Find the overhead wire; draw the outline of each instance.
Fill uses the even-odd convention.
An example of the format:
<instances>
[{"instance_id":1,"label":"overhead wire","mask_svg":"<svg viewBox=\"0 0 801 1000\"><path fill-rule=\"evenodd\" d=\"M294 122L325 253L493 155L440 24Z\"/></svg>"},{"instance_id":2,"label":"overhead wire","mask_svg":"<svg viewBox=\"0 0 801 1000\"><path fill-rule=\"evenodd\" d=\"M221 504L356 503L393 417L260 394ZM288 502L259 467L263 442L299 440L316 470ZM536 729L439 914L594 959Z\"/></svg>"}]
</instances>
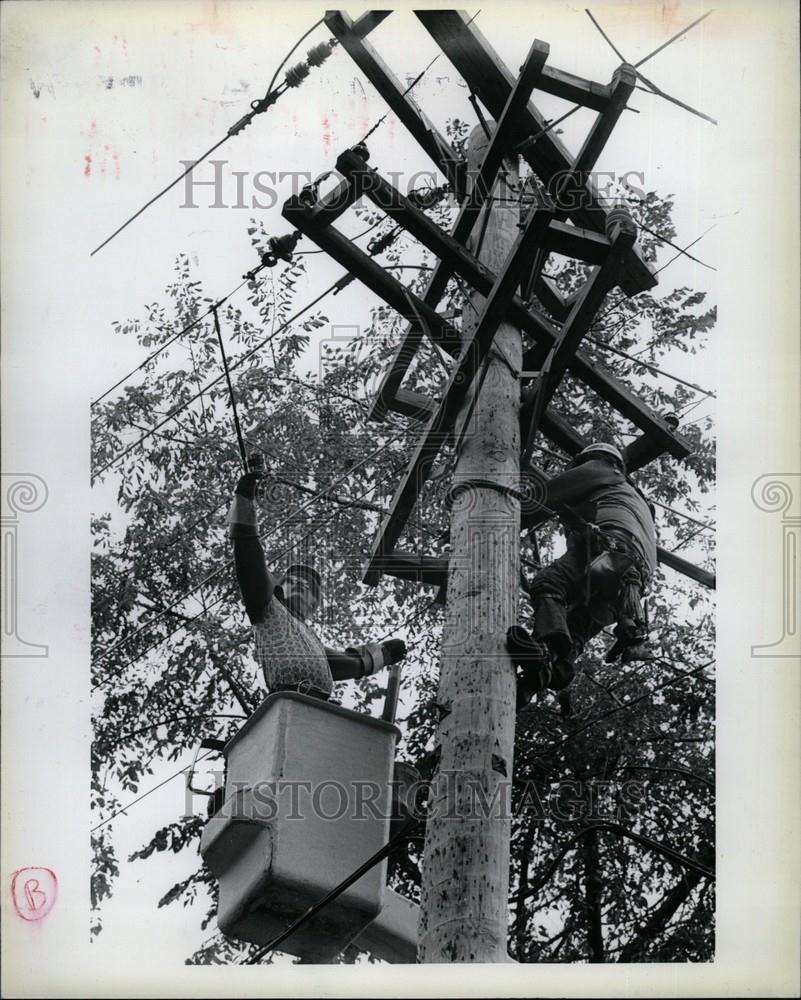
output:
<instances>
[{"instance_id":1,"label":"overhead wire","mask_svg":"<svg viewBox=\"0 0 801 1000\"><path fill-rule=\"evenodd\" d=\"M251 123L252 119L258 114L267 111L286 90L299 84L308 72L308 67L320 65L337 43L336 38L309 50L307 62L296 67L294 76L290 76L292 70L288 72L285 84L274 90L273 86L278 74L292 54L307 36L324 22L324 16L308 29L295 44L279 66L264 98L251 102L251 110L230 127L226 134L199 157L183 172L153 197L91 252L92 257L110 242L134 221L148 208L176 185L229 139L238 134ZM323 54L323 47L328 47L328 52ZM305 73L300 72L300 67L305 68Z\"/></svg>"},{"instance_id":2,"label":"overhead wire","mask_svg":"<svg viewBox=\"0 0 801 1000\"><path fill-rule=\"evenodd\" d=\"M208 307L204 313L173 335L142 361L90 403L92 409L121 385L146 366L177 340L200 324L203 320L210 316L215 308L219 308L235 295L240 289L253 280L255 276L264 267L258 267L255 271L249 272L236 287ZM353 242L358 240L371 232L384 221L383 216L362 232L353 237ZM294 257L305 256L325 252L320 250L298 251L293 254Z\"/></svg>"},{"instance_id":3,"label":"overhead wire","mask_svg":"<svg viewBox=\"0 0 801 1000\"><path fill-rule=\"evenodd\" d=\"M709 11L706 15L699 18L692 24L669 40L632 67L637 76L651 92L680 107L698 117L717 125L717 121L713 118L664 92L642 74L637 67L661 51L701 21L713 11ZM585 12L602 36L622 62L631 65L612 41L600 25L589 9L585 8Z\"/></svg>"},{"instance_id":4,"label":"overhead wire","mask_svg":"<svg viewBox=\"0 0 801 1000\"><path fill-rule=\"evenodd\" d=\"M90 829L91 834L105 826L120 814L124 813L134 805L146 798L175 778L188 771L192 768L193 764L189 764L174 773L147 791L141 794L124 806L118 809L108 817ZM213 749L199 757L196 763L205 759L213 753Z\"/></svg>"},{"instance_id":5,"label":"overhead wire","mask_svg":"<svg viewBox=\"0 0 801 1000\"><path fill-rule=\"evenodd\" d=\"M399 432L352 467L331 483L293 511L260 538L265 541L295 519L306 510L318 499L325 499L325 495L338 485L353 476L358 470L377 458L402 436ZM217 577L231 564L230 560L189 589L183 591L171 604L164 608L153 618L149 619L132 632L122 637L110 646L99 651L93 658L93 663L98 663L124 644L165 616L170 611L198 589ZM375 483L365 492L369 492L379 483Z\"/></svg>"}]
</instances>

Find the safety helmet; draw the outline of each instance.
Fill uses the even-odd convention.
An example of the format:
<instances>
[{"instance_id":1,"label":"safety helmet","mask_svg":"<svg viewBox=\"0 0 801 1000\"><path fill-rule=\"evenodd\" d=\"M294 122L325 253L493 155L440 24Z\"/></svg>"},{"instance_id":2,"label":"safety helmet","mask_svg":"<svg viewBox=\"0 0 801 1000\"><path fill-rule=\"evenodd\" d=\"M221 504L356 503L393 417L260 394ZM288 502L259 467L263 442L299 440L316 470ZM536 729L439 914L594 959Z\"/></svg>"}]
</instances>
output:
<instances>
[{"instance_id":1,"label":"safety helmet","mask_svg":"<svg viewBox=\"0 0 801 1000\"><path fill-rule=\"evenodd\" d=\"M576 457L576 464L580 464L596 456L600 456L605 455L613 458L620 464L621 468L625 469L625 460L620 450L613 445L603 442L597 442L591 444L580 451Z\"/></svg>"},{"instance_id":2,"label":"safety helmet","mask_svg":"<svg viewBox=\"0 0 801 1000\"><path fill-rule=\"evenodd\" d=\"M318 571L310 565L305 563L292 563L284 570L284 577L289 575L302 578L308 583L315 599L319 600L321 594L322 584L322 580Z\"/></svg>"}]
</instances>

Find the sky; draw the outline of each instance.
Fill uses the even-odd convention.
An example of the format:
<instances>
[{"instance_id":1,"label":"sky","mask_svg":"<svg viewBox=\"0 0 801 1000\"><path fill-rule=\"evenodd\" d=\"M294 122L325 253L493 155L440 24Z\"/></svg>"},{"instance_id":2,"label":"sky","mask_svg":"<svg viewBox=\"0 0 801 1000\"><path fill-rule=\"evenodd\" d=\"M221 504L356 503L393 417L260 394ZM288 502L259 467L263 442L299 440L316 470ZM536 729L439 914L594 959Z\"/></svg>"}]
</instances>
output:
<instances>
[{"instance_id":1,"label":"sky","mask_svg":"<svg viewBox=\"0 0 801 1000\"><path fill-rule=\"evenodd\" d=\"M20 630L49 644L48 662L4 673L4 696L32 711L26 747L57 736L71 780L52 794L48 804L70 828L55 847L36 806L3 851L7 871L33 850L63 866L65 898L77 900L50 921L61 943L66 920L85 920L85 818L72 817L68 786L85 788L88 729L88 513L113 503L113 488L88 491L88 403L144 357L142 347L113 334L111 322L141 315L143 304L160 300L178 252L189 254L208 295L223 296L257 263L246 230L252 216L276 236L290 229L279 214L296 172L320 175L387 110L342 49L219 151L224 206L212 207L213 187L193 187L195 207L188 207L184 183L170 192L93 257L89 252L237 120L264 91L279 61L324 11L312 4L172 2L3 4L3 170L2 175L4 468L41 474L51 488L47 507L20 525ZM679 354L661 363L666 369L712 390L724 385L721 416L730 432L722 443L723 483L730 485L788 465L796 437L768 434L767 427L789 425L781 408L796 369L782 338L788 315L777 294L794 289L792 276L768 269L765 226L781 232L795 202L784 159L770 154L797 126L788 113L792 95L779 69L795 60L795 24L789 3L776 2L754 22L738 3L722 3L712 16L646 64L646 75L668 93L722 121L718 128L653 95L638 91L596 166L602 171L643 173L643 187L675 195L677 240L682 246L716 226L692 251L719 272L680 257L660 278L660 291L687 284L721 305L721 320L700 357ZM147 955L155 971L180 961L197 945L197 915L177 905L155 911L155 900L190 869L192 858L127 865L105 917L105 929L91 957L110 976L123 955ZM549 65L606 83L619 63L580 5L553 1L485 6L475 22L510 68L519 67L534 37L550 42ZM593 4L592 11L626 57L635 63L706 10L695 3L621 0ZM410 10L398 9L369 38L401 80L411 80L439 51ZM414 90L415 98L442 132L450 116L475 121L462 82L443 55ZM410 177L432 167L391 113L370 144L373 165ZM138 847L162 819L168 820L184 796L178 779L117 824L119 857ZM356 283L325 305L334 325L362 323L375 300ZM322 254L311 258L296 301L302 305L342 273ZM562 141L575 153L592 119L584 110L564 123ZM754 509L739 495L721 523L737 554L737 522ZM760 311L743 293L756 274L778 293L765 296ZM4 795L25 799L24 774L4 775ZM567 110L565 103L539 93L534 99L547 118ZM775 621L776 584L764 587L761 614ZM320 26L289 62L301 60L308 46L329 36ZM765 574L764 542L755 541L750 559ZM749 388L757 380L775 387L755 404ZM745 553L727 562L729 572L743 571ZM275 195L260 194L253 177L260 177ZM214 168L204 165L195 180L211 180ZM759 124L754 124L753 93L759 92ZM767 347L753 351L756 329ZM253 195L273 207L252 208ZM659 265L675 253L663 247ZM767 720L778 708L761 705ZM743 627L762 629L757 617Z\"/></svg>"}]
</instances>

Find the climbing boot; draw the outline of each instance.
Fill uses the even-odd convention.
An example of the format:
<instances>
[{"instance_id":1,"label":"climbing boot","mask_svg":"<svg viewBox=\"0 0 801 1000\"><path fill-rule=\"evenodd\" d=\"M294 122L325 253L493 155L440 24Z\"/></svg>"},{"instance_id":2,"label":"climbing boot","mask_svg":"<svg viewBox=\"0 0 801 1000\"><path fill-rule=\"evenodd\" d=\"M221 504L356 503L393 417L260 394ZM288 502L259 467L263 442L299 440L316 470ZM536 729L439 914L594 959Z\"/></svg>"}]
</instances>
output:
<instances>
[{"instance_id":1,"label":"climbing boot","mask_svg":"<svg viewBox=\"0 0 801 1000\"><path fill-rule=\"evenodd\" d=\"M516 703L518 712L529 703L534 695L548 686L551 680L550 653L546 644L532 638L526 629L520 626L511 626L507 632L507 648L514 664L518 669L518 686Z\"/></svg>"}]
</instances>

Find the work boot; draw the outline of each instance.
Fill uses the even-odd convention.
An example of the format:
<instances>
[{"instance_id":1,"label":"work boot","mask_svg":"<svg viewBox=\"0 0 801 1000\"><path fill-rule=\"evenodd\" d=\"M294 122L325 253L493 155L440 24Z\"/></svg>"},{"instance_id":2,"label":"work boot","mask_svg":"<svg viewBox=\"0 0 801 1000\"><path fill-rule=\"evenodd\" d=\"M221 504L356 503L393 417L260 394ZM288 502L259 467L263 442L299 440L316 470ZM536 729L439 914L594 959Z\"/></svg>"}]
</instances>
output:
<instances>
[{"instance_id":1,"label":"work boot","mask_svg":"<svg viewBox=\"0 0 801 1000\"><path fill-rule=\"evenodd\" d=\"M565 689L557 692L557 697L560 709L560 713L563 718L567 718L571 717L573 713L571 697L569 689Z\"/></svg>"},{"instance_id":2,"label":"work boot","mask_svg":"<svg viewBox=\"0 0 801 1000\"><path fill-rule=\"evenodd\" d=\"M507 632L507 648L514 664L518 669L517 711L529 704L533 696L548 686L551 680L550 655L548 648L545 644L532 638L526 629L520 626L511 626Z\"/></svg>"}]
</instances>

